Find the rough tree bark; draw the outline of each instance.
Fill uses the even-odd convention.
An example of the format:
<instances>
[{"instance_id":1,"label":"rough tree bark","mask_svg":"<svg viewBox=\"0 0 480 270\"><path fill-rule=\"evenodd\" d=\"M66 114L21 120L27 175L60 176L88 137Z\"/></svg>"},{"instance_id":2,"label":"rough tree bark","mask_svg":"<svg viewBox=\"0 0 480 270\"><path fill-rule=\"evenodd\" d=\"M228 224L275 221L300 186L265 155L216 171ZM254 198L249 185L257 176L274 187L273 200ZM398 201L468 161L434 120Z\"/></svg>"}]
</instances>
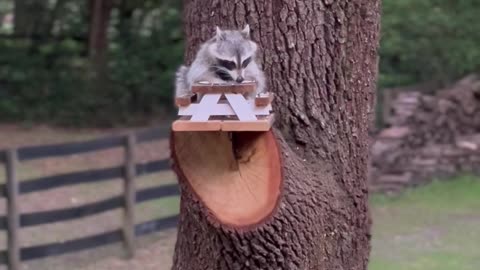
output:
<instances>
[{"instance_id":1,"label":"rough tree bark","mask_svg":"<svg viewBox=\"0 0 480 270\"><path fill-rule=\"evenodd\" d=\"M185 33L187 40L186 62L190 63L200 43L213 36L215 24L225 28L240 28L246 23L251 25L253 38L258 42L263 51L260 58L269 80L269 89L277 94L274 106L277 116L276 127L272 133L235 133L232 138L220 133L172 133L171 142L173 167L178 176L182 192L180 221L173 269L366 269L370 248L370 217L367 204L368 194L367 182L368 130L373 118L374 92L377 73L377 52L379 37L380 0L272 0L258 1L184 0Z\"/></svg>"},{"instance_id":2,"label":"rough tree bark","mask_svg":"<svg viewBox=\"0 0 480 270\"><path fill-rule=\"evenodd\" d=\"M91 58L93 62L96 67L97 71L103 71L106 64L106 55L108 48L108 28L110 20L111 13L114 5L113 0L90 0L89 3L90 16L89 35L89 53Z\"/></svg>"}]
</instances>

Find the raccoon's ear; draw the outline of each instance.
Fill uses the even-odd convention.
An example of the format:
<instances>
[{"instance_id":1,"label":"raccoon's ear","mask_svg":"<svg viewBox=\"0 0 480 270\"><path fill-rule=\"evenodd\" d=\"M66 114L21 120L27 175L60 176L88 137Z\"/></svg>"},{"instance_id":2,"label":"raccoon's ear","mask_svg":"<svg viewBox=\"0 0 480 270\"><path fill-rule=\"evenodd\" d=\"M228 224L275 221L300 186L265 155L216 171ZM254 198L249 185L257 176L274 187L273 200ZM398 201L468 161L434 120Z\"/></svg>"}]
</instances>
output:
<instances>
[{"instance_id":1,"label":"raccoon's ear","mask_svg":"<svg viewBox=\"0 0 480 270\"><path fill-rule=\"evenodd\" d=\"M241 30L242 35L246 38L249 38L250 36L250 28L249 24L246 24L246 25L242 31Z\"/></svg>"},{"instance_id":2,"label":"raccoon's ear","mask_svg":"<svg viewBox=\"0 0 480 270\"><path fill-rule=\"evenodd\" d=\"M216 40L218 41L225 40L225 34L217 25L216 27Z\"/></svg>"}]
</instances>

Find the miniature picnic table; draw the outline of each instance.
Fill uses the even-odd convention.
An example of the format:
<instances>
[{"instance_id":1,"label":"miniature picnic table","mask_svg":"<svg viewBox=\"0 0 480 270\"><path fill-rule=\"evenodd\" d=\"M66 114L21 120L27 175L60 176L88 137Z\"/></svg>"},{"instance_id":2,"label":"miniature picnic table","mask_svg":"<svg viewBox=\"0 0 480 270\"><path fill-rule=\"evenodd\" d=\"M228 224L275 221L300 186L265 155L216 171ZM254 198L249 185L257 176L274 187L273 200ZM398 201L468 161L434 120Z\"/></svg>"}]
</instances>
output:
<instances>
[{"instance_id":1,"label":"miniature picnic table","mask_svg":"<svg viewBox=\"0 0 480 270\"><path fill-rule=\"evenodd\" d=\"M172 127L173 131L269 131L274 121L274 116L272 109L273 93L263 93L252 98L250 94L256 90L256 82L246 82L238 84L213 84L206 82L200 82L192 86L192 94L185 96L176 98L175 102L178 109L179 119L173 122Z\"/></svg>"}]
</instances>

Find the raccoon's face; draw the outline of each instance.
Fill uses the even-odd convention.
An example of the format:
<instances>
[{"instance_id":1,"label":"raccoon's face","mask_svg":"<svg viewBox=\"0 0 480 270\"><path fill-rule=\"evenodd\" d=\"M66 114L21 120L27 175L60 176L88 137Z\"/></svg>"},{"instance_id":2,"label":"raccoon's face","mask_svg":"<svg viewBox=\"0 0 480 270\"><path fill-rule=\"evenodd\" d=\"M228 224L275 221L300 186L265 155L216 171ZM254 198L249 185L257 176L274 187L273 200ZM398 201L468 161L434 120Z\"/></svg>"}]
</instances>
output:
<instances>
[{"instance_id":1,"label":"raccoon's face","mask_svg":"<svg viewBox=\"0 0 480 270\"><path fill-rule=\"evenodd\" d=\"M209 46L209 51L215 59L215 63L213 67L214 71L222 80L229 81L234 81L241 83L244 79L244 71L254 59L257 48L257 44L250 39L250 29L248 25L242 31L230 30L220 30L217 26L217 32L214 43Z\"/></svg>"}]
</instances>

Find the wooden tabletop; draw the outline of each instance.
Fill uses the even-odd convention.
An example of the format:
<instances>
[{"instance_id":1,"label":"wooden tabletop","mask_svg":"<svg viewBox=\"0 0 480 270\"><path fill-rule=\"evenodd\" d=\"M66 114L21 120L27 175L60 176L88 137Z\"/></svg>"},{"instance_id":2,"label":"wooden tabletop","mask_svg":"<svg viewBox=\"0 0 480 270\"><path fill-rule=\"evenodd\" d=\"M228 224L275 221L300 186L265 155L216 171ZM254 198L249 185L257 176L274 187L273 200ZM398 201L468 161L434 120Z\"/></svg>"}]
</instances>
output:
<instances>
[{"instance_id":1,"label":"wooden tabletop","mask_svg":"<svg viewBox=\"0 0 480 270\"><path fill-rule=\"evenodd\" d=\"M256 82L233 83L221 84L211 84L207 82L205 83L201 82L193 85L192 88L193 93L205 94L222 93L227 93L244 94L254 92L256 89Z\"/></svg>"}]
</instances>

